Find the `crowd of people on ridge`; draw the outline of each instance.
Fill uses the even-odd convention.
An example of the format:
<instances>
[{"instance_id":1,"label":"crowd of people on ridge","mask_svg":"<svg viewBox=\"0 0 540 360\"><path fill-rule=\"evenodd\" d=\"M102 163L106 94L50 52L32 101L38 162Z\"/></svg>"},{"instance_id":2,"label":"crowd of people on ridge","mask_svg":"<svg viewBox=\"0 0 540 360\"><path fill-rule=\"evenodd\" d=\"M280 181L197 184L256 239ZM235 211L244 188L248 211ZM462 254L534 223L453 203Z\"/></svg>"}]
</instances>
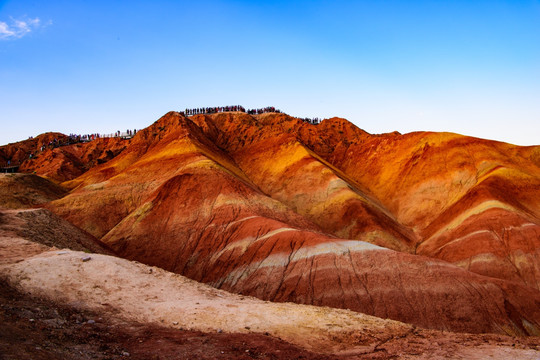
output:
<instances>
[{"instance_id":1,"label":"crowd of people on ridge","mask_svg":"<svg viewBox=\"0 0 540 360\"><path fill-rule=\"evenodd\" d=\"M274 107L268 107L256 109L246 109L240 105L235 105L231 106L209 107L186 109L180 112L182 115L187 116L202 114L212 114L224 112L243 112L251 115L267 113L273 112L280 113L282 112Z\"/></svg>"},{"instance_id":2,"label":"crowd of people on ridge","mask_svg":"<svg viewBox=\"0 0 540 360\"><path fill-rule=\"evenodd\" d=\"M317 117L313 118L300 118L302 121L310 123L315 125L319 124L322 120Z\"/></svg>"},{"instance_id":3,"label":"crowd of people on ridge","mask_svg":"<svg viewBox=\"0 0 540 360\"><path fill-rule=\"evenodd\" d=\"M246 111L247 113L251 115L255 115L267 113L271 112L280 113L281 113L281 110L277 109L274 108L276 107L264 107L266 108L256 109L250 109Z\"/></svg>"},{"instance_id":4,"label":"crowd of people on ridge","mask_svg":"<svg viewBox=\"0 0 540 360\"><path fill-rule=\"evenodd\" d=\"M268 107L256 109L246 109L240 105L235 105L231 106L209 107L186 109L180 112L182 115L187 116L202 114L212 114L224 112L243 112L248 114L253 115L268 113L272 112L281 113L280 110L270 106Z\"/></svg>"},{"instance_id":5,"label":"crowd of people on ridge","mask_svg":"<svg viewBox=\"0 0 540 360\"><path fill-rule=\"evenodd\" d=\"M188 116L200 114L211 114L223 112L235 112L237 111L242 112L246 112L245 108L239 105L235 105L233 106L211 107L186 109L180 113L185 116Z\"/></svg>"},{"instance_id":6,"label":"crowd of people on ridge","mask_svg":"<svg viewBox=\"0 0 540 360\"><path fill-rule=\"evenodd\" d=\"M240 105L235 105L231 106L209 107L187 109L179 112L184 116L189 116L201 114L212 114L224 112L242 112L246 113L250 115L257 115L267 113L282 113L282 111L274 107L270 106L264 108L254 109L246 109ZM321 120L317 117L315 118L301 118L299 119L312 124L319 124Z\"/></svg>"}]
</instances>

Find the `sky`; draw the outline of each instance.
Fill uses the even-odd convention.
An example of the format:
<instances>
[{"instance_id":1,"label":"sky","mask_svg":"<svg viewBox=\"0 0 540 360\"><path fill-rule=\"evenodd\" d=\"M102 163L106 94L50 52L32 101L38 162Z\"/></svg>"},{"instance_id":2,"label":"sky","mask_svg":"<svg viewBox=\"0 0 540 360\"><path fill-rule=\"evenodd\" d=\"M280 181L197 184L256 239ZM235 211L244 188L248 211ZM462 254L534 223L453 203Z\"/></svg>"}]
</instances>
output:
<instances>
[{"instance_id":1,"label":"sky","mask_svg":"<svg viewBox=\"0 0 540 360\"><path fill-rule=\"evenodd\" d=\"M80 134L144 128L169 111L208 106L241 105L247 108L274 106L293 116L327 118L336 116L345 118L370 133L426 131L447 131L522 145L540 145L540 1L384 1L322 1L225 1L76 1L0 1L0 145L21 140L49 131Z\"/></svg>"}]
</instances>

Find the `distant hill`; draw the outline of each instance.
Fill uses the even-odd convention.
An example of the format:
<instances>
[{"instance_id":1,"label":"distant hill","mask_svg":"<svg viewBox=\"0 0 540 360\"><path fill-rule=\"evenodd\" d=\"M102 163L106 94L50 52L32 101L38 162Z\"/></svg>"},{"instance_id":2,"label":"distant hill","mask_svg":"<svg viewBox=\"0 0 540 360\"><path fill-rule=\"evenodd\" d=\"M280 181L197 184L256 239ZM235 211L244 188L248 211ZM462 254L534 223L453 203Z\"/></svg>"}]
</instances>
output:
<instances>
[{"instance_id":1,"label":"distant hill","mask_svg":"<svg viewBox=\"0 0 540 360\"><path fill-rule=\"evenodd\" d=\"M89 142L81 142L59 133L46 133L36 137L8 145L0 146L0 166L7 166L8 162L12 165L20 165L20 172L34 173L48 178L56 182L62 182L73 179L95 166L113 158L125 148L129 141L118 137L106 138L99 138Z\"/></svg>"}]
</instances>

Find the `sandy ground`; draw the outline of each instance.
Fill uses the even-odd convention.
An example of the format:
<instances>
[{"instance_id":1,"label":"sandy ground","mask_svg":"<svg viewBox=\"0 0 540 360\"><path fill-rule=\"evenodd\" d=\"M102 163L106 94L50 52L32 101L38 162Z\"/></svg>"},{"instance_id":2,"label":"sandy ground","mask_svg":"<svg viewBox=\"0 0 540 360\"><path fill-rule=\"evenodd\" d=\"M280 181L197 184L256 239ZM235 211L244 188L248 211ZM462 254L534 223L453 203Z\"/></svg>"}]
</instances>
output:
<instances>
[{"instance_id":1,"label":"sandy ground","mask_svg":"<svg viewBox=\"0 0 540 360\"><path fill-rule=\"evenodd\" d=\"M339 358L418 359L449 358L454 359L540 359L540 338L514 338L496 335L480 335L458 334L418 329L402 323L344 310L287 303L272 303L219 290L158 268L111 256L46 246L23 239L15 235L16 223L7 231L5 222L0 235L0 277L16 298L28 297L73 311L89 312L111 324L120 325L119 337L114 337L111 344L120 349L142 333L149 334L143 343L158 350L162 345L158 339L173 339L167 345L181 347L179 338L186 335L195 345L197 336L233 336L228 340L209 337L206 342L249 343L255 339L265 346L257 358ZM289 349L288 355L281 356L267 351L269 347ZM188 353L196 351L196 347L185 348L182 356L165 358L189 358ZM143 352L142 346L130 348L132 357ZM218 349L222 345L215 345L211 351ZM46 327L35 331L46 331ZM105 345L108 339L101 339Z\"/></svg>"}]
</instances>

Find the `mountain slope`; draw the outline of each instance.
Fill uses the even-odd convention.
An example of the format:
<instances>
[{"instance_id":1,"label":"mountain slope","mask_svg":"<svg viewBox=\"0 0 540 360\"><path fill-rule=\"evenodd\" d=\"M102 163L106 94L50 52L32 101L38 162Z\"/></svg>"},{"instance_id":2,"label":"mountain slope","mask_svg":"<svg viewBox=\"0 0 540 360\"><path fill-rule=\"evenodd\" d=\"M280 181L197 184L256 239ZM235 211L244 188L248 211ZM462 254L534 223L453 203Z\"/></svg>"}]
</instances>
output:
<instances>
[{"instance_id":1,"label":"mountain slope","mask_svg":"<svg viewBox=\"0 0 540 360\"><path fill-rule=\"evenodd\" d=\"M493 332L513 334L536 334L540 328L540 293L537 289L537 233L531 226L517 227L537 218L537 164L533 161L535 150L448 134L429 133L369 135L343 119L329 119L316 126L282 114L249 115L242 113L199 115L190 118L171 112L137 134L119 155L63 185L73 189L69 195L48 205L53 211L102 240L122 256L173 271L221 288L270 300L341 307L430 328L470 332ZM499 257L485 267L467 266L464 262L483 251L473 236L465 256L445 257L436 249L464 234L451 232L466 222L480 198L474 190L486 186L500 171L489 171L486 163L512 168L515 196L504 197L505 192L477 191L489 200L510 205L502 207L520 219L513 222L517 247L496 248ZM526 251L528 255L518 259L526 262L522 271L492 271L504 256L518 256L513 251ZM464 232L477 232L499 223L500 216L491 220L475 221ZM476 158L462 154L474 150ZM470 271L503 279L478 275Z\"/></svg>"}]
</instances>

